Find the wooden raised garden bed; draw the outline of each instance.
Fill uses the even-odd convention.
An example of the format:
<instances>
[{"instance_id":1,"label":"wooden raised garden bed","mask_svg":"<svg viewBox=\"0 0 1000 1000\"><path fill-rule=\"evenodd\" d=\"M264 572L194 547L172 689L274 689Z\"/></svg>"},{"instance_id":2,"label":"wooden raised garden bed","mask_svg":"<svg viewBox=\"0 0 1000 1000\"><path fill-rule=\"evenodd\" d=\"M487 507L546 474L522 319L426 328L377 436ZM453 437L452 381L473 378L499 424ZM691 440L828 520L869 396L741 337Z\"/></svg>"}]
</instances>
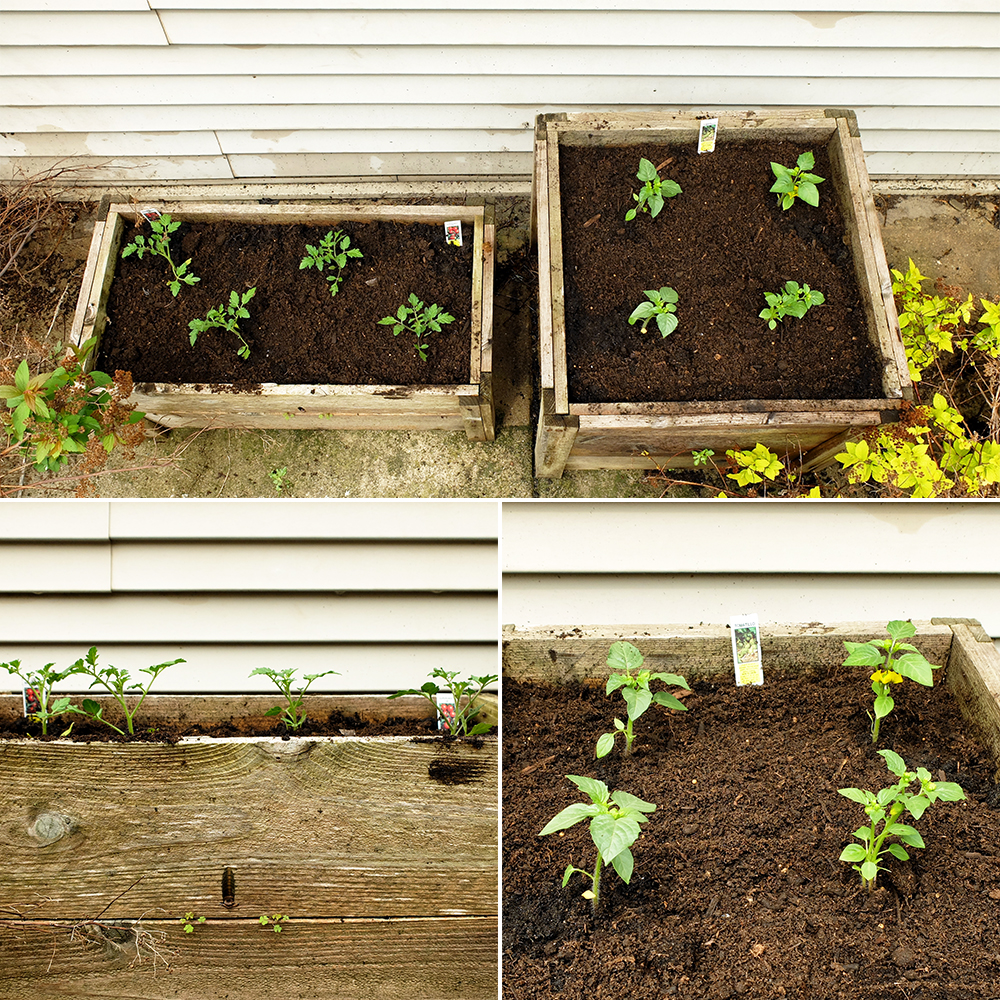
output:
<instances>
[{"instance_id":1,"label":"wooden raised garden bed","mask_svg":"<svg viewBox=\"0 0 1000 1000\"><path fill-rule=\"evenodd\" d=\"M539 257L540 410L535 453L536 475L559 478L565 469L692 467L692 452L712 448L720 459L727 448L751 448L759 442L808 469L828 464L849 434L896 417L901 399L913 398L871 188L853 111L814 111L720 114L716 152L697 155L698 117L663 113L555 114L539 116L536 127L533 214ZM777 203L769 160L792 167L804 151L816 151L816 172L825 177L817 209L800 201L784 213ZM786 318L773 333L758 315L765 306L764 292L780 292L788 279L824 292L827 301L802 319ZM642 213L631 223L623 219L641 185L635 176L642 157L683 188L654 219ZM646 289L675 288L679 326L666 339L627 322Z\"/></svg>"},{"instance_id":2,"label":"wooden raised garden bed","mask_svg":"<svg viewBox=\"0 0 1000 1000\"><path fill-rule=\"evenodd\" d=\"M5 886L0 904L0 977L5 997L221 997L394 998L417 995L435 1000L497 995L497 741L495 736L460 740L428 734L427 701L413 698L306 696L310 716L324 719L335 706L348 714L351 736L186 737L173 744L24 739L0 740ZM262 715L275 697L202 697L191 699L151 696L141 710L143 727L181 714L192 727L230 720L276 726ZM373 725L396 716L413 717L410 736L363 736ZM261 914L289 916L280 935L259 923ZM208 918L187 935L179 920L187 913ZM233 906L223 899L226 868L234 874ZM0 709L18 715L21 700L4 697Z\"/></svg>"},{"instance_id":3,"label":"wooden raised garden bed","mask_svg":"<svg viewBox=\"0 0 1000 1000\"><path fill-rule=\"evenodd\" d=\"M1000 654L978 623L967 620L919 621L913 643L937 669L933 689L907 681L893 692L897 703L873 748L864 709L872 704L868 667L844 667L845 640L860 642L885 635L885 622L761 626L764 686L735 687L730 630L717 625L504 629L503 928L503 999L524 1000L549 994L579 1000L593 996L598 982L607 1000L658 1000L670 996L724 1000L748 997L822 997L826 1000L875 1000L892 994L928 1000L993 996L1000 963L996 917L1000 905ZM911 771L926 767L934 780L961 783L965 801L937 803L913 823L926 842L905 861L890 858L870 894L840 853L866 818L860 806L837 793L843 786L877 790L894 784L877 749L892 749ZM606 868L597 916L581 896L587 881L577 874L565 888L561 879L567 863L592 870L595 852L585 823L543 838L538 833L553 816L581 797L565 775L589 776L656 805L633 850L635 868L628 886ZM692 691L675 690L689 710L675 713L653 706L636 721L635 752L626 757L620 740L607 756L595 760L595 742L625 710L620 695L605 695L608 647L620 638L633 642L646 657L642 668L685 676Z\"/></svg>"},{"instance_id":4,"label":"wooden raised garden bed","mask_svg":"<svg viewBox=\"0 0 1000 1000\"><path fill-rule=\"evenodd\" d=\"M493 441L492 346L493 223L491 210L480 206L261 205L190 203L148 205L184 225L170 240L175 264L191 256L190 270L202 279L173 298L166 286L166 262L150 256L121 258L121 251L137 233L150 234L133 205L111 204L96 225L72 331L73 343L100 338L94 366L132 371L135 388L130 400L152 420L163 425L295 429L464 429L471 440ZM396 312L412 292L429 305L447 280L449 290L438 304L455 316L455 323L430 336L430 358L421 362L407 333L397 337L377 320ZM235 356L236 341L219 329L202 335L195 347L188 343L188 322L251 287L258 289L249 306L251 318L240 323L252 350L245 362ZM307 242L316 245L326 232L340 228L364 257L349 261L339 293L331 298L323 274L298 268ZM462 221L463 248L446 244L444 222ZM153 359L154 348L166 355L163 364ZM224 265L233 275L220 276Z\"/></svg>"}]
</instances>

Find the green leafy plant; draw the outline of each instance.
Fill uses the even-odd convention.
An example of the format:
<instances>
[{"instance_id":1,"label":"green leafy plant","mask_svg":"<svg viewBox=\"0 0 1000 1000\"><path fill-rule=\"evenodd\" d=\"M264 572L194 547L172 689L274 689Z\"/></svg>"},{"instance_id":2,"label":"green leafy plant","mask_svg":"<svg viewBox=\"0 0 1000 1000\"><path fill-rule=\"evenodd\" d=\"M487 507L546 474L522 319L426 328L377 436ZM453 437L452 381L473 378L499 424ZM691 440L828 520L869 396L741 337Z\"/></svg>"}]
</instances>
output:
<instances>
[{"instance_id":1,"label":"green leafy plant","mask_svg":"<svg viewBox=\"0 0 1000 1000\"><path fill-rule=\"evenodd\" d=\"M644 319L640 332L646 333L649 322L654 316L661 335L663 339L676 329L678 322L676 314L677 292L669 287L663 287L658 290L647 290L643 292L649 301L640 303L629 317L629 324L633 325L640 319Z\"/></svg>"},{"instance_id":2,"label":"green leafy plant","mask_svg":"<svg viewBox=\"0 0 1000 1000\"><path fill-rule=\"evenodd\" d=\"M395 316L387 316L378 321L378 325L393 325L393 335L397 336L405 331L413 334L415 338L415 350L422 360L426 360L429 347L427 339L431 332L441 332L442 324L451 324L455 318L436 304L426 305L414 293L410 293L408 303L400 306Z\"/></svg>"},{"instance_id":3,"label":"green leafy plant","mask_svg":"<svg viewBox=\"0 0 1000 1000\"><path fill-rule=\"evenodd\" d=\"M606 685L607 696L620 689L627 708L627 722L623 723L619 718L614 719L615 730L602 735L597 742L596 757L601 758L608 754L614 746L616 736L625 735L625 755L632 753L634 739L633 724L653 703L679 711L687 711L686 706L670 693L662 691L651 692L650 681L657 680L668 685L689 689L686 679L678 675L641 669L644 657L637 647L626 641L616 641L610 648L606 662L612 671Z\"/></svg>"},{"instance_id":4,"label":"green leafy plant","mask_svg":"<svg viewBox=\"0 0 1000 1000\"><path fill-rule=\"evenodd\" d=\"M196 318L189 321L189 339L192 346L196 343L198 336L213 328L221 328L237 337L241 345L237 351L238 356L246 360L250 358L250 349L238 326L240 320L250 318L250 312L245 306L255 294L257 287L252 287L241 296L235 291L231 291L228 304L224 303L209 309L204 319Z\"/></svg>"},{"instance_id":5,"label":"green leafy plant","mask_svg":"<svg viewBox=\"0 0 1000 1000\"><path fill-rule=\"evenodd\" d=\"M765 293L767 307L759 313L760 318L768 320L768 327L772 330L788 315L801 319L813 305L822 305L826 299L820 291L811 289L807 283L799 287L797 282L790 280L785 283L784 292L774 293Z\"/></svg>"},{"instance_id":6,"label":"green leafy plant","mask_svg":"<svg viewBox=\"0 0 1000 1000\"><path fill-rule=\"evenodd\" d=\"M140 233L123 250L121 255L123 259L135 253L141 260L147 252L152 255L162 257L170 267L173 277L168 284L174 298L178 295L182 284L190 286L201 280L187 269L191 262L190 258L179 265L174 264L170 251L170 237L181 225L180 221L174 221L168 213L150 221L152 232L148 241Z\"/></svg>"},{"instance_id":7,"label":"green leafy plant","mask_svg":"<svg viewBox=\"0 0 1000 1000\"><path fill-rule=\"evenodd\" d=\"M189 911L179 921L183 926L184 934L193 934L196 925L200 925L206 923L206 917L203 915L195 917L194 913Z\"/></svg>"},{"instance_id":8,"label":"green leafy plant","mask_svg":"<svg viewBox=\"0 0 1000 1000\"><path fill-rule=\"evenodd\" d=\"M644 183L638 194L633 193L632 198L638 204L626 213L625 221L633 221L639 212L648 212L651 218L656 218L663 208L665 199L674 197L682 192L681 187L673 180L660 178L658 172L650 160L641 157L636 179Z\"/></svg>"},{"instance_id":9,"label":"green leafy plant","mask_svg":"<svg viewBox=\"0 0 1000 1000\"><path fill-rule=\"evenodd\" d=\"M692 458L694 466L707 465L708 462L715 454L714 450L710 448L706 448L698 451L692 451Z\"/></svg>"},{"instance_id":10,"label":"green leafy plant","mask_svg":"<svg viewBox=\"0 0 1000 1000\"><path fill-rule=\"evenodd\" d=\"M819 203L818 183L822 183L825 179L809 172L815 166L815 157L812 151L801 153L794 168L789 168L772 161L770 165L776 180L769 192L778 194L778 201L784 211L790 209L798 197L815 208Z\"/></svg>"},{"instance_id":11,"label":"green leafy plant","mask_svg":"<svg viewBox=\"0 0 1000 1000\"><path fill-rule=\"evenodd\" d=\"M259 918L259 922L263 927L272 926L274 933L282 933L282 924L288 922L290 918L287 914L274 914L269 918L267 914L262 914Z\"/></svg>"},{"instance_id":12,"label":"green leafy plant","mask_svg":"<svg viewBox=\"0 0 1000 1000\"><path fill-rule=\"evenodd\" d=\"M363 254L359 249L350 247L350 237L341 231L328 231L317 246L306 244L307 253L300 263L300 270L314 268L321 272L328 267L331 273L326 274L331 297L335 297L343 279L343 272L349 258L362 258Z\"/></svg>"},{"instance_id":13,"label":"green leafy plant","mask_svg":"<svg viewBox=\"0 0 1000 1000\"><path fill-rule=\"evenodd\" d=\"M622 791L611 793L604 782L586 777L568 775L567 779L573 783L591 800L590 804L576 803L565 808L548 822L538 836L545 836L569 828L584 819L590 818L590 835L598 852L593 873L570 865L565 869L562 884L565 888L574 873L579 873L591 880L591 888L582 895L591 900L593 913L597 913L600 900L600 882L603 865L610 863L623 881L629 885L634 869L634 859L630 849L641 833L640 824L648 821L648 813L655 811L656 806Z\"/></svg>"},{"instance_id":14,"label":"green leafy plant","mask_svg":"<svg viewBox=\"0 0 1000 1000\"><path fill-rule=\"evenodd\" d=\"M288 668L278 671L268 667L259 667L250 672L250 677L260 675L268 677L284 696L287 704L273 707L264 714L269 717L279 717L287 729L294 730L301 728L308 718L304 706L304 696L315 681L328 675L335 674L339 676L339 672L332 670L317 674L303 674L304 687L300 685L298 692L292 691L296 681L294 668Z\"/></svg>"},{"instance_id":15,"label":"green leafy plant","mask_svg":"<svg viewBox=\"0 0 1000 1000\"><path fill-rule=\"evenodd\" d=\"M958 345L965 351L969 345L978 350L982 351L995 359L1000 357L1000 302L994 303L981 298L980 302L984 311L978 320L979 324L987 326L985 330L976 331L970 340L959 341Z\"/></svg>"},{"instance_id":16,"label":"green leafy plant","mask_svg":"<svg viewBox=\"0 0 1000 1000\"><path fill-rule=\"evenodd\" d=\"M748 485L760 483L765 480L774 481L784 467L777 455L769 450L765 445L759 443L751 450L727 450L726 454L736 466L738 471L727 474L727 478L735 480L739 486L744 487Z\"/></svg>"},{"instance_id":17,"label":"green leafy plant","mask_svg":"<svg viewBox=\"0 0 1000 1000\"><path fill-rule=\"evenodd\" d=\"M875 668L871 676L872 690L875 695L874 714L868 713L872 723L871 729L872 743L877 742L881 720L891 713L894 707L894 700L890 693L891 685L901 683L905 677L927 687L933 687L933 665L928 662L914 645L902 641L916 635L916 629L910 621L894 620L887 624L888 639L872 639L864 643L844 642L849 655L843 662L844 667L858 665Z\"/></svg>"},{"instance_id":18,"label":"green leafy plant","mask_svg":"<svg viewBox=\"0 0 1000 1000\"><path fill-rule=\"evenodd\" d=\"M884 867L879 863L886 851L903 862L910 856L902 844L921 849L926 846L918 830L898 820L905 810L918 821L929 806L938 801L956 801L965 799L965 794L956 782L932 782L930 772L920 766L915 772L906 771L904 760L892 751L882 750L878 752L884 758L889 771L899 779L895 785L882 789L876 794L864 789L840 788L838 793L863 806L870 822L853 833L863 844L848 844L841 853L840 860L855 863L851 866L861 875L863 885L870 891L874 889L878 872ZM915 779L921 784L918 792L908 791ZM886 843L887 837L895 836L903 843Z\"/></svg>"},{"instance_id":19,"label":"green leafy plant","mask_svg":"<svg viewBox=\"0 0 1000 1000\"><path fill-rule=\"evenodd\" d=\"M488 723L478 723L470 727L469 723L477 713L476 702L486 687L500 679L498 675L473 676L464 680L459 680L459 671L448 672L441 668L435 668L430 675L431 679L418 689L400 690L388 696L389 701L407 695L417 695L428 699L434 708L436 717L444 721L449 732L460 737L480 735L489 731L494 727ZM452 692L455 704L443 706L438 704L435 696L442 692L433 678L441 679Z\"/></svg>"},{"instance_id":20,"label":"green leafy plant","mask_svg":"<svg viewBox=\"0 0 1000 1000\"><path fill-rule=\"evenodd\" d=\"M282 492L286 487L285 478L287 475L287 466L280 469L271 470L268 474L276 492Z\"/></svg>"},{"instance_id":21,"label":"green leafy plant","mask_svg":"<svg viewBox=\"0 0 1000 1000\"><path fill-rule=\"evenodd\" d=\"M48 723L53 719L68 713L71 709L69 696L52 701L52 693L54 686L61 683L68 677L77 672L75 665L61 671L52 670L54 663L49 663L36 670L22 669L20 659L0 664L0 668L20 678L26 688L33 692L38 706L37 710L29 714L29 720L41 723L42 735L48 735Z\"/></svg>"}]
</instances>

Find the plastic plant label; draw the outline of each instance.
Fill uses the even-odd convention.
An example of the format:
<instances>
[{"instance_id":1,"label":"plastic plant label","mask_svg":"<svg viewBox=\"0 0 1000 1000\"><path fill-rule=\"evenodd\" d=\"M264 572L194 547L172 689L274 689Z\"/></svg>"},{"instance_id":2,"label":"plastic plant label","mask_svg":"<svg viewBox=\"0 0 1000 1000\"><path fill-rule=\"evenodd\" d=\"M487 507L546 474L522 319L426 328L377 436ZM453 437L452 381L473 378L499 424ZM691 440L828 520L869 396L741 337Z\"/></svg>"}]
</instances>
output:
<instances>
[{"instance_id":1,"label":"plastic plant label","mask_svg":"<svg viewBox=\"0 0 1000 1000\"><path fill-rule=\"evenodd\" d=\"M157 209L147 208L140 211L143 218L150 222L157 220L161 217L161 213Z\"/></svg>"},{"instance_id":2,"label":"plastic plant label","mask_svg":"<svg viewBox=\"0 0 1000 1000\"><path fill-rule=\"evenodd\" d=\"M718 118L700 120L699 129L698 154L714 152L716 144L717 131L718 127Z\"/></svg>"},{"instance_id":3,"label":"plastic plant label","mask_svg":"<svg viewBox=\"0 0 1000 1000\"><path fill-rule=\"evenodd\" d=\"M458 220L444 223L446 243L460 248L463 244L462 235L462 225L460 220Z\"/></svg>"},{"instance_id":4,"label":"plastic plant label","mask_svg":"<svg viewBox=\"0 0 1000 1000\"><path fill-rule=\"evenodd\" d=\"M730 622L736 682L737 686L754 685L763 685L763 673L758 620L756 614L739 616L731 617Z\"/></svg>"},{"instance_id":5,"label":"plastic plant label","mask_svg":"<svg viewBox=\"0 0 1000 1000\"><path fill-rule=\"evenodd\" d=\"M452 731L455 721L456 714L454 694L450 691L439 692L434 698L441 714L438 720L438 730Z\"/></svg>"},{"instance_id":6,"label":"plastic plant label","mask_svg":"<svg viewBox=\"0 0 1000 1000\"><path fill-rule=\"evenodd\" d=\"M34 689L30 688L22 688L22 697L24 716L27 717L38 713L41 708L41 703Z\"/></svg>"}]
</instances>

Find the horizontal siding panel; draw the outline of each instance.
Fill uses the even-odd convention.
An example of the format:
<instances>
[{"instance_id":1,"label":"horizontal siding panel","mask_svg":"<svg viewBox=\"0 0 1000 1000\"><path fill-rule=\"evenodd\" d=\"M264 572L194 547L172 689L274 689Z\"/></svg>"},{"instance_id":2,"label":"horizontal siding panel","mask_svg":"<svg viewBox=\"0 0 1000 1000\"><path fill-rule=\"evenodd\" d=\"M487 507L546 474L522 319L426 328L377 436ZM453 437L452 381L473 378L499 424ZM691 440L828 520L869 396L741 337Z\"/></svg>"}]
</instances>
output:
<instances>
[{"instance_id":1,"label":"horizontal siding panel","mask_svg":"<svg viewBox=\"0 0 1000 1000\"><path fill-rule=\"evenodd\" d=\"M328 152L351 153L370 153L374 150L390 153L407 153L412 151L477 153L514 152L532 153L533 147L533 132L529 130L459 130L438 130L412 129L392 130L370 129L366 130L304 130L287 133L272 131L226 131L217 133L219 145L226 154Z\"/></svg>"},{"instance_id":2,"label":"horizontal siding panel","mask_svg":"<svg viewBox=\"0 0 1000 1000\"><path fill-rule=\"evenodd\" d=\"M228 159L235 178L273 177L280 178L378 175L388 177L430 175L455 176L530 175L533 154L529 152L461 153L392 153L377 149L369 154L304 153L298 154L275 154L270 157L247 154L232 154Z\"/></svg>"},{"instance_id":3,"label":"horizontal siding panel","mask_svg":"<svg viewBox=\"0 0 1000 1000\"><path fill-rule=\"evenodd\" d=\"M3 133L0 137L0 155L9 156L63 157L88 155L104 159L125 156L181 157L216 156L220 154L219 140L212 132L179 131L175 132L98 132L76 133L63 132Z\"/></svg>"},{"instance_id":4,"label":"horizontal siding panel","mask_svg":"<svg viewBox=\"0 0 1000 1000\"><path fill-rule=\"evenodd\" d=\"M91 173L76 175L78 179L96 179L129 182L142 181L197 181L232 180L234 175L227 159L222 155L215 157L159 158L154 157L134 158L64 157L56 161L60 167L84 167ZM27 175L43 172L53 167L53 157L0 157L0 176L6 177Z\"/></svg>"},{"instance_id":5,"label":"horizontal siding panel","mask_svg":"<svg viewBox=\"0 0 1000 1000\"><path fill-rule=\"evenodd\" d=\"M76 544L39 544L22 543L0 544L0 594L15 591L23 593L42 592L109 592L111 588L111 555L108 545L97 542Z\"/></svg>"},{"instance_id":6,"label":"horizontal siding panel","mask_svg":"<svg viewBox=\"0 0 1000 1000\"><path fill-rule=\"evenodd\" d=\"M989 154L932 152L888 151L867 156L866 163L869 174L873 177L886 177L894 175L940 177L958 176L973 177L1000 177L1000 154Z\"/></svg>"},{"instance_id":7,"label":"horizontal siding panel","mask_svg":"<svg viewBox=\"0 0 1000 1000\"><path fill-rule=\"evenodd\" d=\"M978 130L948 131L915 130L911 131L868 129L863 134L866 154L884 152L917 151L921 154L948 152L979 153L1000 153L1000 129L993 131Z\"/></svg>"},{"instance_id":8,"label":"horizontal siding panel","mask_svg":"<svg viewBox=\"0 0 1000 1000\"><path fill-rule=\"evenodd\" d=\"M74 8L70 10L47 11L43 14L28 12L0 10L0 37L7 46L29 46L80 45L105 46L124 45L155 46L168 44L156 13L148 9L142 10L84 11Z\"/></svg>"},{"instance_id":9,"label":"horizontal siding panel","mask_svg":"<svg viewBox=\"0 0 1000 1000\"><path fill-rule=\"evenodd\" d=\"M39 12L62 11L148 11L152 7L146 0L1 0L0 9L7 11L22 11Z\"/></svg>"},{"instance_id":10,"label":"horizontal siding panel","mask_svg":"<svg viewBox=\"0 0 1000 1000\"><path fill-rule=\"evenodd\" d=\"M108 539L109 515L109 504L105 501L66 499L54 499L39 503L4 503L0 520L0 556L4 550L3 542L66 539L74 541L102 541Z\"/></svg>"},{"instance_id":11,"label":"horizontal siding panel","mask_svg":"<svg viewBox=\"0 0 1000 1000\"><path fill-rule=\"evenodd\" d=\"M660 11L663 7L663 0L548 0L543 6L528 0L439 0L430 4L425 0L351 0L350 10L423 10L429 7L442 11L523 10L586 11L600 14L621 11ZM910 0L900 4L892 0L852 0L853 12L882 11L899 13L920 12L996 12L995 0ZM149 7L155 10L246 10L287 9L290 4L284 0L164 0L149 0ZM781 10L773 0L713 0L710 9L721 11L770 11ZM808 0L808 4L801 4L796 11L807 5L810 12L844 11L844 0ZM706 0L671 0L670 7L678 11L704 11L707 6ZM297 10L328 10L331 0L291 0ZM33 0L17 0L30 6ZM68 4L68 0L55 0L55 2ZM87 0L88 8L94 0Z\"/></svg>"}]
</instances>

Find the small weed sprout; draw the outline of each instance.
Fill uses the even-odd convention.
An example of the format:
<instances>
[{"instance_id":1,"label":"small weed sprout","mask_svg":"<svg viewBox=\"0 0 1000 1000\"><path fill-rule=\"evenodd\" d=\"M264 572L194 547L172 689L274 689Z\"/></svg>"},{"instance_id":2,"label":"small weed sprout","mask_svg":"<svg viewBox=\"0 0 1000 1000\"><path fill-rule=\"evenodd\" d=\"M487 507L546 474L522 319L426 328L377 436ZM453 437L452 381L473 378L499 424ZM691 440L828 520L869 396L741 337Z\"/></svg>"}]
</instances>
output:
<instances>
[{"instance_id":1,"label":"small weed sprout","mask_svg":"<svg viewBox=\"0 0 1000 1000\"><path fill-rule=\"evenodd\" d=\"M187 912L179 921L183 926L184 934L192 934L196 925L200 925L206 923L206 917L203 915L196 917L193 912Z\"/></svg>"},{"instance_id":2,"label":"small weed sprout","mask_svg":"<svg viewBox=\"0 0 1000 1000\"><path fill-rule=\"evenodd\" d=\"M634 325L639 319L643 320L640 332L646 333L649 322L654 316L662 338L665 338L676 329L678 322L676 314L677 292L669 287L663 287L658 290L647 290L643 292L648 301L639 304L629 317L629 324Z\"/></svg>"},{"instance_id":3,"label":"small weed sprout","mask_svg":"<svg viewBox=\"0 0 1000 1000\"><path fill-rule=\"evenodd\" d=\"M774 481L784 467L777 455L769 450L765 445L759 443L751 450L727 450L726 455L734 464L738 471L727 474L727 478L733 479L742 487L763 482L765 480Z\"/></svg>"},{"instance_id":4,"label":"small weed sprout","mask_svg":"<svg viewBox=\"0 0 1000 1000\"><path fill-rule=\"evenodd\" d=\"M285 481L287 473L287 466L280 469L275 469L268 473L269 478L273 485L276 492L281 492L288 487Z\"/></svg>"},{"instance_id":5,"label":"small weed sprout","mask_svg":"<svg viewBox=\"0 0 1000 1000\"><path fill-rule=\"evenodd\" d=\"M778 201L783 210L789 210L797 198L816 208L819 203L818 183L822 183L825 179L809 172L815 164L815 157L812 151L802 153L798 158L796 167L790 169L772 161L771 168L776 180L769 192L778 194Z\"/></svg>"},{"instance_id":6,"label":"small weed sprout","mask_svg":"<svg viewBox=\"0 0 1000 1000\"><path fill-rule=\"evenodd\" d=\"M397 336L405 331L413 334L415 338L415 349L421 360L426 360L429 347L427 340L430 332L441 332L441 324L451 324L455 318L436 304L426 305L413 293L409 294L408 303L400 306L395 316L387 316L378 321L378 325L393 325L393 335Z\"/></svg>"},{"instance_id":7,"label":"small weed sprout","mask_svg":"<svg viewBox=\"0 0 1000 1000\"><path fill-rule=\"evenodd\" d=\"M282 924L289 922L289 916L286 914L274 914L269 918L267 914L262 914L259 918L259 922L263 927L272 926L274 933L282 933Z\"/></svg>"},{"instance_id":8,"label":"small weed sprout","mask_svg":"<svg viewBox=\"0 0 1000 1000\"><path fill-rule=\"evenodd\" d=\"M572 782L591 799L591 804L575 803L562 810L540 831L539 836L544 836L567 829L584 819L590 818L590 835L598 851L594 871L590 872L570 865L565 869L562 884L565 888L574 873L579 873L591 880L591 888L582 895L591 900L593 913L597 914L600 898L600 881L603 864L610 863L624 882L629 885L634 866L634 860L630 849L641 833L640 824L648 821L648 813L655 811L656 806L622 791L610 793L606 783L586 777L567 775L567 779Z\"/></svg>"},{"instance_id":9,"label":"small weed sprout","mask_svg":"<svg viewBox=\"0 0 1000 1000\"><path fill-rule=\"evenodd\" d=\"M123 259L135 253L141 261L147 251L152 255L162 257L170 267L173 277L168 283L172 296L177 297L182 284L190 286L201 280L187 269L191 262L190 258L179 265L174 264L170 251L170 237L181 225L180 221L174 221L169 214L164 214L150 222L152 232L148 240L141 234L137 235L132 242L125 247L121 255Z\"/></svg>"},{"instance_id":10,"label":"small weed sprout","mask_svg":"<svg viewBox=\"0 0 1000 1000\"><path fill-rule=\"evenodd\" d=\"M350 237L341 231L328 231L317 246L306 244L307 253L300 263L300 270L314 268L321 272L328 266L331 271L326 276L329 286L331 297L335 297L343 279L343 272L349 258L362 258L363 254L359 249L350 247Z\"/></svg>"},{"instance_id":11,"label":"small weed sprout","mask_svg":"<svg viewBox=\"0 0 1000 1000\"><path fill-rule=\"evenodd\" d=\"M715 454L714 450L710 448L706 448L699 451L692 451L693 466L697 467L701 465L707 465L708 462Z\"/></svg>"},{"instance_id":12,"label":"small weed sprout","mask_svg":"<svg viewBox=\"0 0 1000 1000\"><path fill-rule=\"evenodd\" d=\"M654 693L649 688L650 681L658 680L665 684L690 689L686 680L679 675L641 670L644 658L638 648L626 641L617 641L610 648L606 663L612 670L606 685L606 695L620 689L627 706L627 724L618 719L614 719L615 731L603 734L597 742L596 751L597 759L606 756L612 749L617 735L625 735L625 755L632 753L634 740L633 723L654 703L679 711L686 711L687 707L671 694L661 691Z\"/></svg>"},{"instance_id":13,"label":"small weed sprout","mask_svg":"<svg viewBox=\"0 0 1000 1000\"><path fill-rule=\"evenodd\" d=\"M768 320L768 327L773 331L786 316L802 318L813 305L822 305L825 301L825 297L820 291L811 289L807 283L799 286L797 282L789 280L785 284L784 292L764 294L768 307L760 312L759 317Z\"/></svg>"},{"instance_id":14,"label":"small weed sprout","mask_svg":"<svg viewBox=\"0 0 1000 1000\"><path fill-rule=\"evenodd\" d=\"M266 667L258 667L251 672L250 677L260 675L268 677L276 686L285 698L287 703L283 706L275 706L264 714L269 717L279 717L289 731L299 729L307 720L308 716L303 706L305 694L315 681L325 676L333 674L339 675L339 672L332 670L317 674L303 674L304 686L300 686L297 693L292 690L295 679L295 671L292 667L279 671Z\"/></svg>"},{"instance_id":15,"label":"small weed sprout","mask_svg":"<svg viewBox=\"0 0 1000 1000\"><path fill-rule=\"evenodd\" d=\"M674 180L660 178L658 172L650 160L641 157L636 179L644 183L638 194L633 193L632 198L638 204L626 213L625 221L633 221L639 212L648 212L651 218L656 218L663 208L665 199L674 197L682 192L681 187Z\"/></svg>"},{"instance_id":16,"label":"small weed sprout","mask_svg":"<svg viewBox=\"0 0 1000 1000\"><path fill-rule=\"evenodd\" d=\"M237 351L238 356L248 361L250 355L250 348L239 329L239 321L251 317L245 305L255 296L256 287L252 287L241 296L235 291L231 291L228 304L222 303L217 307L210 308L204 319L196 318L189 321L189 339L192 346L196 343L198 336L213 328L221 328L237 337L241 345Z\"/></svg>"},{"instance_id":17,"label":"small weed sprout","mask_svg":"<svg viewBox=\"0 0 1000 1000\"><path fill-rule=\"evenodd\" d=\"M872 744L877 742L881 720L893 711L895 702L890 693L891 685L902 683L904 676L926 687L933 687L933 665L911 644L901 641L916 635L916 629L910 621L895 620L887 624L888 639L873 639L863 643L844 641L848 654L842 665L875 667L870 677L875 698L873 708L874 714L870 713Z\"/></svg>"},{"instance_id":18,"label":"small weed sprout","mask_svg":"<svg viewBox=\"0 0 1000 1000\"><path fill-rule=\"evenodd\" d=\"M20 660L14 660L8 663L0 663L0 668L20 678L25 687L33 691L39 707L28 716L32 721L41 723L42 735L48 735L48 721L72 711L69 697L59 698L50 704L53 688L71 675L77 672L75 665L61 671L52 671L53 663L49 663L37 670L22 669Z\"/></svg>"},{"instance_id":19,"label":"small weed sprout","mask_svg":"<svg viewBox=\"0 0 1000 1000\"><path fill-rule=\"evenodd\" d=\"M448 672L441 668L435 668L429 676L445 681L447 688L451 690L455 702L453 715L444 709L452 707L439 705L435 697L440 691L434 680L430 680L418 689L400 690L388 696L388 701L407 695L418 695L427 698L434 708L436 716L445 721L447 730L452 734L460 737L481 735L490 731L493 727L488 723L478 723L470 727L469 723L476 714L476 701L488 685L500 679L498 675L473 676L465 680L459 680L459 671Z\"/></svg>"},{"instance_id":20,"label":"small weed sprout","mask_svg":"<svg viewBox=\"0 0 1000 1000\"><path fill-rule=\"evenodd\" d=\"M965 793L956 782L932 782L930 772L921 767L914 772L908 772L902 758L890 750L879 751L890 772L900 779L895 785L882 789L876 794L864 789L844 788L838 790L839 794L863 806L871 824L860 828L853 833L863 844L847 844L840 856L841 861L856 862L852 866L861 876L863 885L870 891L874 889L878 871L884 868L879 863L886 851L901 861L909 860L909 855L902 844L918 848L926 847L922 837L914 828L898 821L904 810L919 820L928 807L938 800L955 801L965 799ZM920 792L912 793L908 790L915 779L920 781ZM889 836L896 836L902 843L884 843Z\"/></svg>"}]
</instances>

